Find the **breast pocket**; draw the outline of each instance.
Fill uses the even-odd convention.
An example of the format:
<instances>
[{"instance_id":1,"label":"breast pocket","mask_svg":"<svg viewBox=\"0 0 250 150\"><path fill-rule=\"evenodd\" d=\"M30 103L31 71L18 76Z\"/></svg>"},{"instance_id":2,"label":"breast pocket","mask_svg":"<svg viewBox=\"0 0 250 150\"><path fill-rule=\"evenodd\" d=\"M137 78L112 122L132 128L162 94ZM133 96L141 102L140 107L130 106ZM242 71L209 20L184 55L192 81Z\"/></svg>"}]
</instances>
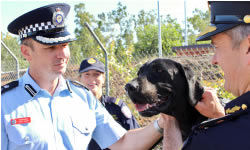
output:
<instances>
[{"instance_id":1,"label":"breast pocket","mask_svg":"<svg viewBox=\"0 0 250 150\"><path fill-rule=\"evenodd\" d=\"M15 125L10 125L6 127L6 131L7 131L10 142L12 142L19 145L29 144L34 143L38 141L38 137L35 130L32 127L32 125L28 125L19 124Z\"/></svg>"},{"instance_id":2,"label":"breast pocket","mask_svg":"<svg viewBox=\"0 0 250 150\"><path fill-rule=\"evenodd\" d=\"M88 113L84 112L80 113L78 111L78 115L72 115L71 117L72 121L72 125L75 131L74 133L77 134L82 134L86 136L87 136L91 135L94 130L96 126L96 122L94 113L90 112Z\"/></svg>"}]
</instances>

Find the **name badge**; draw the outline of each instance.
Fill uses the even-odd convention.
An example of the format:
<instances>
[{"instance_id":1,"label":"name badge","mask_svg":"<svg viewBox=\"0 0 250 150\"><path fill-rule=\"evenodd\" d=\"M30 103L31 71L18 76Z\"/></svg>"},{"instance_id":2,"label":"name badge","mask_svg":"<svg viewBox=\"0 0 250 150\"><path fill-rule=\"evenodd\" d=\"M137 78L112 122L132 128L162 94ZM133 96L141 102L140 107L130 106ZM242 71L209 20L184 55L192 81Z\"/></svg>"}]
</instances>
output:
<instances>
[{"instance_id":1,"label":"name badge","mask_svg":"<svg viewBox=\"0 0 250 150\"><path fill-rule=\"evenodd\" d=\"M11 119L10 123L11 121L11 125L21 124L30 123L31 122L31 118L29 117L23 117L25 118L21 118Z\"/></svg>"}]
</instances>

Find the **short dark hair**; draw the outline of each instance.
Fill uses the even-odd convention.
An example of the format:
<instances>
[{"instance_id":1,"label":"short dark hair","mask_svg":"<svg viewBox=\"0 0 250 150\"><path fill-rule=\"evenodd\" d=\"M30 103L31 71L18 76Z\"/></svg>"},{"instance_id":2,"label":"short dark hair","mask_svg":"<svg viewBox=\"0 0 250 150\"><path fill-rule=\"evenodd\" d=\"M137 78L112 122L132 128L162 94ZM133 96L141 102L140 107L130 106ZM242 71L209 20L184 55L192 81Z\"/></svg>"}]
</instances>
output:
<instances>
[{"instance_id":1,"label":"short dark hair","mask_svg":"<svg viewBox=\"0 0 250 150\"><path fill-rule=\"evenodd\" d=\"M21 40L21 45L25 45L29 47L33 50L34 50L34 46L32 42L31 38L28 38Z\"/></svg>"}]
</instances>

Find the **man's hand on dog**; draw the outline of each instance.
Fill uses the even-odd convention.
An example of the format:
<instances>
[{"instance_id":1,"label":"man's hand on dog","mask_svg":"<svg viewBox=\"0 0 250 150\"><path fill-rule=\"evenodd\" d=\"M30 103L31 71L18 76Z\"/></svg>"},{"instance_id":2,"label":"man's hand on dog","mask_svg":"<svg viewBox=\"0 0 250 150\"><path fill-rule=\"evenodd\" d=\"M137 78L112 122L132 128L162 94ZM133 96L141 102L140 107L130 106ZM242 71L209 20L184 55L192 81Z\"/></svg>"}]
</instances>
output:
<instances>
[{"instance_id":1,"label":"man's hand on dog","mask_svg":"<svg viewBox=\"0 0 250 150\"><path fill-rule=\"evenodd\" d=\"M205 88L205 92L203 93L201 101L198 102L195 106L196 109L203 115L209 118L217 118L225 116L225 113L224 108L220 103L216 93L215 89L207 87Z\"/></svg>"}]
</instances>

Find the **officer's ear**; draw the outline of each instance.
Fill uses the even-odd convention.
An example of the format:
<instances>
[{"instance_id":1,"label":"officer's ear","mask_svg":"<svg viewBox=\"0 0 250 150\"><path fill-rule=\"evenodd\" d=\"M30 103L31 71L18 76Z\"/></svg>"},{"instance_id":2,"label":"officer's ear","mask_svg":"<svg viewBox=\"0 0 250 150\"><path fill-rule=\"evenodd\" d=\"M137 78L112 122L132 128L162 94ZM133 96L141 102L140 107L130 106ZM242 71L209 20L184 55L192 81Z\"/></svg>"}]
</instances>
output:
<instances>
[{"instance_id":1,"label":"officer's ear","mask_svg":"<svg viewBox=\"0 0 250 150\"><path fill-rule=\"evenodd\" d=\"M21 52L23 56L27 61L31 62L32 60L31 51L32 51L31 47L28 46L22 43L21 46Z\"/></svg>"},{"instance_id":2,"label":"officer's ear","mask_svg":"<svg viewBox=\"0 0 250 150\"><path fill-rule=\"evenodd\" d=\"M247 64L250 65L250 36L249 34L247 38L248 48L246 53L247 57Z\"/></svg>"},{"instance_id":3,"label":"officer's ear","mask_svg":"<svg viewBox=\"0 0 250 150\"><path fill-rule=\"evenodd\" d=\"M247 54L249 54L250 52L250 36L249 34L247 38L248 42L248 49Z\"/></svg>"},{"instance_id":4,"label":"officer's ear","mask_svg":"<svg viewBox=\"0 0 250 150\"><path fill-rule=\"evenodd\" d=\"M32 61L32 56L31 54L33 50L34 52L34 44L32 39L31 38L27 38L21 41L21 52L25 59L30 62Z\"/></svg>"}]
</instances>

